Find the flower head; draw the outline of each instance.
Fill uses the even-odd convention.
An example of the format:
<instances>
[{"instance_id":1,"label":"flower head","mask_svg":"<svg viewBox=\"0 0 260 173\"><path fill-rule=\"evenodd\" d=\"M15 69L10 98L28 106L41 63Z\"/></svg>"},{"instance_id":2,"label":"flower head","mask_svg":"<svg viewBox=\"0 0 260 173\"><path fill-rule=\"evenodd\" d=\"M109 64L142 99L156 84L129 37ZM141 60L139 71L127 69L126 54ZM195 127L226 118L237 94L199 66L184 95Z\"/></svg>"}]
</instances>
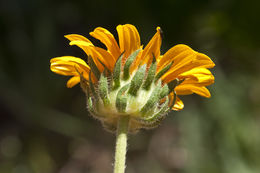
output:
<instances>
[{"instance_id":1,"label":"flower head","mask_svg":"<svg viewBox=\"0 0 260 173\"><path fill-rule=\"evenodd\" d=\"M214 82L214 77L208 69L216 66L209 57L204 54L195 51L189 47L183 44L176 45L162 55L160 50L162 39L160 27L157 27L155 34L145 48L141 45L139 34L135 26L128 24L117 26L119 45L112 34L106 29L99 27L89 34L99 40L106 46L106 49L94 46L91 41L81 35L73 34L64 36L70 41L70 45L75 45L81 48L88 56L87 62L82 59L71 56L64 56L51 59L51 70L56 73L72 77L68 81L66 86L70 88L80 83L83 90L86 94L87 98L88 109L94 117L100 120L106 128L112 131L116 130L119 116L130 116L129 130L133 132L141 128L151 128L157 126L160 122L171 109L177 111L183 109L184 105L178 96L195 93L205 97L210 97L210 93L206 87Z\"/></svg>"}]
</instances>

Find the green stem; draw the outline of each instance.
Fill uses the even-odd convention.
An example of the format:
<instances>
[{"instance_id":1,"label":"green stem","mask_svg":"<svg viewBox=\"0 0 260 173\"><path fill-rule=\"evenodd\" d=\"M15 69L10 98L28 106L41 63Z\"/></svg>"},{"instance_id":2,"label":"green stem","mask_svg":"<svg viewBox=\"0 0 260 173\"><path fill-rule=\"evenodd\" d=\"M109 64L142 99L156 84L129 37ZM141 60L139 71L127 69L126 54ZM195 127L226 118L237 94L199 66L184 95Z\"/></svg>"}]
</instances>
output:
<instances>
[{"instance_id":1,"label":"green stem","mask_svg":"<svg viewBox=\"0 0 260 173\"><path fill-rule=\"evenodd\" d=\"M125 169L126 152L127 144L127 137L129 121L129 116L121 116L118 121L117 134L116 143L115 156L114 169L114 173L124 173Z\"/></svg>"}]
</instances>

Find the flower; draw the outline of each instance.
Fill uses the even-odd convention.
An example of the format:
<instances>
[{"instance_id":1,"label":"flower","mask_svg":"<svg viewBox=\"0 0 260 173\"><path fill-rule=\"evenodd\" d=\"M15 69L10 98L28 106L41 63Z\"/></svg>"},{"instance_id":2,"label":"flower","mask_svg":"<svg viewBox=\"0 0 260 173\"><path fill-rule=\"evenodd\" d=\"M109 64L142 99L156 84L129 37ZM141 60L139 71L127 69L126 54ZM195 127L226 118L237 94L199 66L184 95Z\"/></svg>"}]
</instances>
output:
<instances>
[{"instance_id":1,"label":"flower","mask_svg":"<svg viewBox=\"0 0 260 173\"><path fill-rule=\"evenodd\" d=\"M75 45L81 48L88 56L87 62L80 58L69 56L56 57L51 59L51 64L50 69L55 73L68 76L72 76L67 83L68 89L79 83L87 96L88 108L92 115L100 120L106 128L112 131L116 130L118 117L127 115L131 117L129 129L133 132L141 128L149 128L157 126L160 122L171 109L177 111L183 109L184 105L178 96L191 94L195 93L204 97L210 98L210 93L206 87L214 82L214 77L208 69L215 66L212 60L206 55L195 51L188 46L183 44L176 45L162 55L160 51L162 40L162 33L160 27L157 27L156 32L144 49L141 44L139 34L135 26L128 24L117 26L119 45L112 34L106 29L99 27L89 34L100 41L106 46L106 49L94 46L91 41L81 35L73 34L64 36L70 41L70 45Z\"/></svg>"}]
</instances>

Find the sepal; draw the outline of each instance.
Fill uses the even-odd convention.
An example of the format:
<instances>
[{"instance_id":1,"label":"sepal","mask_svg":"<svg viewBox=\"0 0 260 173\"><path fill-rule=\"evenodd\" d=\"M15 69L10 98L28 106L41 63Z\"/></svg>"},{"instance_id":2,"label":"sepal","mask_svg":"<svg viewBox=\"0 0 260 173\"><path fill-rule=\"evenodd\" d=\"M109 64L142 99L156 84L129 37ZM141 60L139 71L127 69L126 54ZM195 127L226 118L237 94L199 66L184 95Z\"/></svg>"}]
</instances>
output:
<instances>
[{"instance_id":1,"label":"sepal","mask_svg":"<svg viewBox=\"0 0 260 173\"><path fill-rule=\"evenodd\" d=\"M134 51L127 59L124 65L123 74L123 78L124 80L128 80L130 76L130 68L133 62L139 53L141 49L137 49L139 50Z\"/></svg>"},{"instance_id":2,"label":"sepal","mask_svg":"<svg viewBox=\"0 0 260 173\"><path fill-rule=\"evenodd\" d=\"M142 66L138 69L133 78L131 81L130 86L128 93L133 96L136 96L138 91L140 88L143 82L145 74L146 68L146 64Z\"/></svg>"},{"instance_id":3,"label":"sepal","mask_svg":"<svg viewBox=\"0 0 260 173\"><path fill-rule=\"evenodd\" d=\"M113 85L113 89L117 89L120 85L120 80L121 68L123 53L119 56L119 57L115 65L113 73L113 80L114 84Z\"/></svg>"},{"instance_id":4,"label":"sepal","mask_svg":"<svg viewBox=\"0 0 260 173\"><path fill-rule=\"evenodd\" d=\"M106 78L102 72L99 82L99 95L103 102L104 106L108 106L110 105L110 101L108 95L108 83L107 76Z\"/></svg>"},{"instance_id":5,"label":"sepal","mask_svg":"<svg viewBox=\"0 0 260 173\"><path fill-rule=\"evenodd\" d=\"M153 61L148 71L147 76L143 85L143 89L145 90L149 90L151 85L153 82L155 76L157 65L157 63L155 58L153 55Z\"/></svg>"},{"instance_id":6,"label":"sepal","mask_svg":"<svg viewBox=\"0 0 260 173\"><path fill-rule=\"evenodd\" d=\"M167 113L170 110L168 106L169 102L169 98L167 96L166 99L164 103L159 107L161 107L158 111L151 115L152 116L139 118L136 120L139 121L145 129L146 128L153 128L158 126L164 118Z\"/></svg>"},{"instance_id":7,"label":"sepal","mask_svg":"<svg viewBox=\"0 0 260 173\"><path fill-rule=\"evenodd\" d=\"M100 77L100 72L98 68L93 60L93 59L90 55L88 58L88 63L91 69L91 70L97 79L101 78Z\"/></svg>"},{"instance_id":8,"label":"sepal","mask_svg":"<svg viewBox=\"0 0 260 173\"><path fill-rule=\"evenodd\" d=\"M170 63L158 72L155 77L155 82L156 82L169 70L173 63L172 61L171 63Z\"/></svg>"},{"instance_id":9,"label":"sepal","mask_svg":"<svg viewBox=\"0 0 260 173\"><path fill-rule=\"evenodd\" d=\"M161 83L161 81L159 81L157 85L151 94L148 100L145 105L141 108L141 111L140 111L143 116L144 116L150 111L154 109L154 108L158 103L160 99Z\"/></svg>"},{"instance_id":10,"label":"sepal","mask_svg":"<svg viewBox=\"0 0 260 173\"><path fill-rule=\"evenodd\" d=\"M129 84L128 84L124 86L118 91L116 98L116 107L118 112L123 113L125 112L127 105L127 94L126 92L129 87Z\"/></svg>"}]
</instances>

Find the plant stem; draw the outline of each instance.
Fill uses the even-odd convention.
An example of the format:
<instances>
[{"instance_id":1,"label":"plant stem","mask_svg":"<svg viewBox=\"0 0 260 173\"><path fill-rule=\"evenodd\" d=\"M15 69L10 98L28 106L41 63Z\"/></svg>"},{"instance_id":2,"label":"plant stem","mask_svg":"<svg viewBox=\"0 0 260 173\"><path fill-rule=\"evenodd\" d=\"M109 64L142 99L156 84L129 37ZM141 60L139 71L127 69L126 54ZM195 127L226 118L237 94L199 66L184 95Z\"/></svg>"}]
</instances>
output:
<instances>
[{"instance_id":1,"label":"plant stem","mask_svg":"<svg viewBox=\"0 0 260 173\"><path fill-rule=\"evenodd\" d=\"M121 116L118 121L117 134L116 143L115 156L114 169L114 173L124 173L125 169L126 152L127 144L127 137L129 121L129 116Z\"/></svg>"}]
</instances>

